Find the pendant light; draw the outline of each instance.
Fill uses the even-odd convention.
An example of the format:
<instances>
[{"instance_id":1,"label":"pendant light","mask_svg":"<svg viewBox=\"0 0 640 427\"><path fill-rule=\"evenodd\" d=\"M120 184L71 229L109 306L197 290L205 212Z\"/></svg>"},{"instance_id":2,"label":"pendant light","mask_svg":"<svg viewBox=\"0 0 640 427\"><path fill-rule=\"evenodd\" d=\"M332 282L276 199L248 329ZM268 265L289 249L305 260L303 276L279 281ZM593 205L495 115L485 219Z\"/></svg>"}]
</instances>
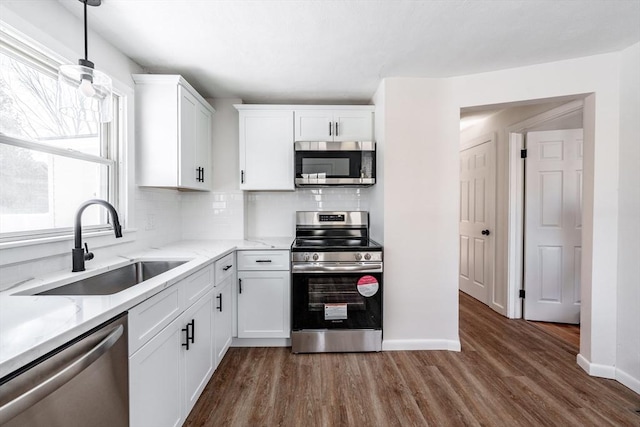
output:
<instances>
[{"instance_id":1,"label":"pendant light","mask_svg":"<svg viewBox=\"0 0 640 427\"><path fill-rule=\"evenodd\" d=\"M88 60L87 15L87 6L101 6L101 0L78 0L84 4L84 59L78 59L78 65L60 65L58 73L58 88L57 94L58 108L60 112L77 120L99 122L110 122L112 118L112 81L110 77L94 68L94 63Z\"/></svg>"}]
</instances>

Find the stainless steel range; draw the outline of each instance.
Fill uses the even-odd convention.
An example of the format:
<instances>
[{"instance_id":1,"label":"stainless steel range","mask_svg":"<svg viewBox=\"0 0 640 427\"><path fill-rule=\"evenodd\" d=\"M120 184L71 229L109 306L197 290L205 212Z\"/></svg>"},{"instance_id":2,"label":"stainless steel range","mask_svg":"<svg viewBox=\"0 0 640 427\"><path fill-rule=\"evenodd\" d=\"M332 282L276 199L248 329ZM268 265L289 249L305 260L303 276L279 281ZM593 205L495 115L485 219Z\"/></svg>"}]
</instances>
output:
<instances>
[{"instance_id":1,"label":"stainless steel range","mask_svg":"<svg viewBox=\"0 0 640 427\"><path fill-rule=\"evenodd\" d=\"M293 353L381 351L382 339L383 250L381 245L369 239L369 212L358 211L328 212L298 211L296 215L296 238L291 248L292 266L292 349Z\"/></svg>"}]
</instances>

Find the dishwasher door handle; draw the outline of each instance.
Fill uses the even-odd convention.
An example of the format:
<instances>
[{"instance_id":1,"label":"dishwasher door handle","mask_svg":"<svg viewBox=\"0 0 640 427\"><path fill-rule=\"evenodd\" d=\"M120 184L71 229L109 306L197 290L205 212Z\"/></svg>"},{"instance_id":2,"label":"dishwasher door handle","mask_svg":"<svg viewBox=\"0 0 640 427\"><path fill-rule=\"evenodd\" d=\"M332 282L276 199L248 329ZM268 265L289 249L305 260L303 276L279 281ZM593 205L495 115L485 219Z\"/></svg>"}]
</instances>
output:
<instances>
[{"instance_id":1,"label":"dishwasher door handle","mask_svg":"<svg viewBox=\"0 0 640 427\"><path fill-rule=\"evenodd\" d=\"M119 339L123 335L124 329L123 325L120 325L93 348L76 361L35 387L4 405L0 409L0 425L4 424L27 409L58 389L78 375L108 351Z\"/></svg>"}]
</instances>

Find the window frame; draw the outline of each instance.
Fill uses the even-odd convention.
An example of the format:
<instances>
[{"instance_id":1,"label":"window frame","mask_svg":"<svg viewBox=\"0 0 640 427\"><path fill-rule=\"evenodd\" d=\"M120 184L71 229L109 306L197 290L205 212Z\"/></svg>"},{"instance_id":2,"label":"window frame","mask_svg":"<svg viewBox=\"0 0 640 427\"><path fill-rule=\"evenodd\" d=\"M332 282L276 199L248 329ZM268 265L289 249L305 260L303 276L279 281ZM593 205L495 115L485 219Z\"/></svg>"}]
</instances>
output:
<instances>
[{"instance_id":1,"label":"window frame","mask_svg":"<svg viewBox=\"0 0 640 427\"><path fill-rule=\"evenodd\" d=\"M98 131L101 156L94 155L70 149L61 148L31 140L0 134L0 144L17 147L105 166L107 170L107 181L103 183L107 188L107 200L120 214L126 192L126 180L121 178L125 168L123 162L126 118L125 120L127 96L115 87L113 93L113 118L111 122L99 124ZM31 41L28 37L11 30L4 25L0 25L0 52L21 62L52 78L57 79L57 67L69 62L51 50ZM73 226L42 229L0 232L0 245L22 242L37 241L44 239L73 235ZM106 210L100 214L104 220L104 224L83 226L83 233L98 233L112 230ZM124 228L126 224L126 215L120 215L120 221Z\"/></svg>"}]
</instances>

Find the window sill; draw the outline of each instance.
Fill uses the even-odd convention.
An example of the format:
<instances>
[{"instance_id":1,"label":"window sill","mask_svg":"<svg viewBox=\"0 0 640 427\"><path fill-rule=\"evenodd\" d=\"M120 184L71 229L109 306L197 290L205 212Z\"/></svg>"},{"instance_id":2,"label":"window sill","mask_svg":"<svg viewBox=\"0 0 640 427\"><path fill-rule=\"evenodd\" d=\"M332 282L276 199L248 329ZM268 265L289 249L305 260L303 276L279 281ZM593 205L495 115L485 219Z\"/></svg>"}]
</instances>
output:
<instances>
[{"instance_id":1,"label":"window sill","mask_svg":"<svg viewBox=\"0 0 640 427\"><path fill-rule=\"evenodd\" d=\"M63 254L70 254L73 246L74 235L72 233L64 235L0 243L0 267ZM123 230L123 237L118 239L114 239L114 232L111 230L105 230L93 232L83 233L82 238L83 245L86 242L91 250L100 248L128 243L135 241L135 236L137 229L131 229Z\"/></svg>"}]
</instances>

